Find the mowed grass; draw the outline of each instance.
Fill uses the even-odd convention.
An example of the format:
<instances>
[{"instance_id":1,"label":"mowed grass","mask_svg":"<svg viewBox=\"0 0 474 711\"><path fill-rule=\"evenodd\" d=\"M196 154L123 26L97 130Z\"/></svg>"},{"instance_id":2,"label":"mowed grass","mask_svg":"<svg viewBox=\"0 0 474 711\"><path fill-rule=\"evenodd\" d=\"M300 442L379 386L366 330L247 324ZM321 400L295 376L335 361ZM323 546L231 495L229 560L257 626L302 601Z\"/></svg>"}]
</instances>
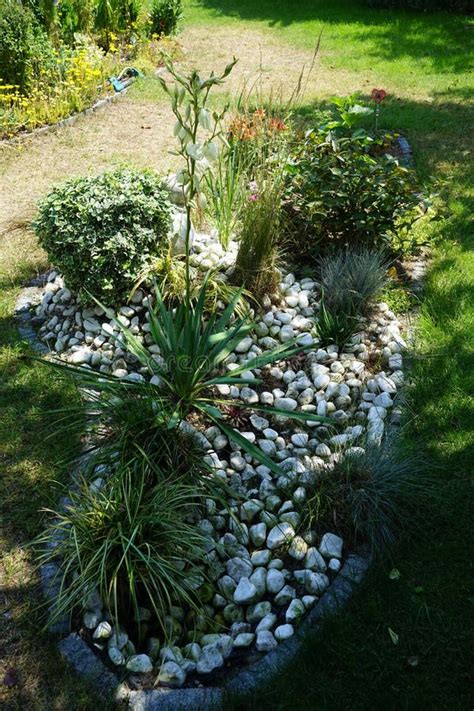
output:
<instances>
[{"instance_id":1,"label":"mowed grass","mask_svg":"<svg viewBox=\"0 0 474 711\"><path fill-rule=\"evenodd\" d=\"M44 255L30 243L25 243L22 230L11 232L9 241L0 243L0 645L0 709L22 711L26 709L94 709L99 703L107 709L107 703L102 700L59 659L54 640L42 631L44 619L38 607L40 601L39 582L31 551L24 547L40 530L44 515L42 508L49 506L55 507L63 487L69 479L68 469L60 463L78 451L78 442L46 438L50 431L52 411L65 405L76 393L55 378L46 367L24 359L32 354L28 345L19 338L17 328L11 317L18 289L25 279L46 266ZM4 674L10 669L18 682L11 688L3 683Z\"/></svg>"},{"instance_id":2,"label":"mowed grass","mask_svg":"<svg viewBox=\"0 0 474 711\"><path fill-rule=\"evenodd\" d=\"M187 52L186 62L219 68L234 52L243 56L239 67L261 69L264 81L278 76L292 88L302 62L308 62L319 33L323 29L320 55L302 107L307 118L333 93L368 92L377 84L390 94L383 107L383 125L404 132L413 145L417 167L424 176L434 176L446 207L430 227L435 246L417 326L417 347L412 359L405 432L407 445L423 449L439 479L438 489L414 523L413 534L393 551L392 559L376 566L348 611L325 625L322 633L311 639L293 665L253 699L231 699L228 706L243 709L369 710L464 711L472 709L470 646L472 635L473 579L468 547L471 536L473 489L470 479L473 464L474 280L472 215L472 72L468 61L473 32L469 19L441 13L423 14L371 10L355 0L271 0L185 0L185 29L180 38ZM29 550L22 547L41 529L43 507L54 505L69 473L59 462L78 445L45 439L52 410L76 395L40 366L21 359L30 350L18 337L12 314L15 297L23 282L45 266L45 258L21 223L16 230L6 229L0 239L0 555L0 709L92 709L104 703L60 661L53 645L39 630L37 579ZM156 83L152 79L134 89L124 103L10 155L3 171L16 191L26 194L18 208L10 198L4 203L16 220L30 217L35 198L50 184L73 172L89 172L125 160L144 166L148 156L154 167L165 165L171 124ZM1 685L2 673L11 666L17 670L19 685L10 690ZM398 581L388 577L393 567L401 571ZM389 628L398 635L398 644L392 643Z\"/></svg>"}]
</instances>

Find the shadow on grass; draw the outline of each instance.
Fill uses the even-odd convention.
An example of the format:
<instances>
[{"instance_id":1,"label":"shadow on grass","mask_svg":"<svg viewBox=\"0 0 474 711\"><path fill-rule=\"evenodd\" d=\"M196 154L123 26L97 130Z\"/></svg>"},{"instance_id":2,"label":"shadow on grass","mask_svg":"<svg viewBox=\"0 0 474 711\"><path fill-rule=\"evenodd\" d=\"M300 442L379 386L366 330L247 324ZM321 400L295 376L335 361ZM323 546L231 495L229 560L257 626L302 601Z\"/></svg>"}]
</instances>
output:
<instances>
[{"instance_id":1,"label":"shadow on grass","mask_svg":"<svg viewBox=\"0 0 474 711\"><path fill-rule=\"evenodd\" d=\"M301 653L290 666L252 699L229 699L228 707L241 711L305 709L315 711L417 710L468 711L471 701L470 628L466 621L472 619L474 579L468 552L474 509L474 488L470 479L474 460L474 264L473 235L469 233L471 207L468 194L473 172L468 153L470 139L464 128L469 109L449 102L440 106L423 102L388 103L384 110L384 125L404 132L419 151L414 153L423 174L443 174L449 178L440 188L448 207L432 226L437 242L426 282L418 328L417 349L412 358L406 397L408 405L405 445L425 454L437 479L433 495L422 504L413 527L391 554L391 560L374 565L363 587L346 612L326 621L320 633L309 637ZM308 119L321 104L303 106L302 114ZM390 579L391 568L398 568L399 579ZM393 643L390 630L397 635Z\"/></svg>"},{"instance_id":2,"label":"shadow on grass","mask_svg":"<svg viewBox=\"0 0 474 711\"><path fill-rule=\"evenodd\" d=\"M363 0L300 0L296 3L285 0L240 0L195 0L194 4L214 12L219 16L226 16L242 20L267 22L270 27L284 28L294 25L303 25L311 23L320 23L325 26L332 39L332 26L340 26L340 39L350 41L357 52L357 43L364 49L364 53L380 59L395 61L407 58L425 61L438 72L454 72L467 68L468 61L465 52L466 43L471 42L466 18L441 12L417 13L410 11L370 9ZM348 57L348 67L352 60Z\"/></svg>"}]
</instances>

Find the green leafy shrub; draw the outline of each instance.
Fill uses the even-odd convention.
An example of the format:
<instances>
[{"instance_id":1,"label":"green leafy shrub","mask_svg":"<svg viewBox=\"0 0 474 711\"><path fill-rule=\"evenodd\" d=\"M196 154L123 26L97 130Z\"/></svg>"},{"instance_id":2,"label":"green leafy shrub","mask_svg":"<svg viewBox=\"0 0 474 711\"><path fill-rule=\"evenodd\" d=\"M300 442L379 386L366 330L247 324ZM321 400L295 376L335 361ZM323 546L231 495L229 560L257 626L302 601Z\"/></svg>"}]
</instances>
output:
<instances>
[{"instance_id":1,"label":"green leafy shrub","mask_svg":"<svg viewBox=\"0 0 474 711\"><path fill-rule=\"evenodd\" d=\"M0 83L17 86L21 93L27 91L38 72L38 68L46 57L51 57L53 49L48 37L38 24L32 12L15 0L5 0L0 5Z\"/></svg>"},{"instance_id":2,"label":"green leafy shrub","mask_svg":"<svg viewBox=\"0 0 474 711\"><path fill-rule=\"evenodd\" d=\"M170 639L169 621L172 605L179 605L192 612L201 612L202 606L197 588L205 582L206 567L205 554L208 541L205 534L192 522L205 510L206 499L213 498L204 478L192 482L168 469L162 469L150 461L139 460L123 464L99 486L91 486L86 480L70 494L71 504L63 511L55 512L55 519L35 542L40 564L58 558L61 562L61 588L52 610L52 620L82 608L96 589L115 621L140 619L139 607L144 607L154 612L160 635Z\"/></svg>"},{"instance_id":3,"label":"green leafy shrub","mask_svg":"<svg viewBox=\"0 0 474 711\"><path fill-rule=\"evenodd\" d=\"M39 204L39 215L35 223L35 230L52 263L62 272L69 287L79 293L86 290L109 304L117 303L127 297L140 273L156 254L163 244L171 221L168 195L157 175L152 172L127 169L118 169L95 177L75 178L56 188Z\"/></svg>"},{"instance_id":4,"label":"green leafy shrub","mask_svg":"<svg viewBox=\"0 0 474 711\"><path fill-rule=\"evenodd\" d=\"M363 131L337 137L333 131L311 130L306 135L306 139L300 149L296 151L289 169L289 188L286 205L299 240L294 240L294 248L302 257L313 256L331 245L362 246L392 250L392 236L398 231L409 229L421 214L418 208L420 201L417 191L419 187L412 172L400 166L397 161L388 154L376 155L377 143Z\"/></svg>"},{"instance_id":5,"label":"green leafy shrub","mask_svg":"<svg viewBox=\"0 0 474 711\"><path fill-rule=\"evenodd\" d=\"M381 445L367 445L363 453L346 455L335 465L334 470L322 473L315 489L306 504L306 523L310 528L324 527L337 521L338 529L355 543L369 543L372 554L380 556L386 553L410 522L412 516L417 510L421 500L426 498L432 490L432 484L425 461L416 455L407 455L402 452L392 436L385 439Z\"/></svg>"},{"instance_id":6,"label":"green leafy shrub","mask_svg":"<svg viewBox=\"0 0 474 711\"><path fill-rule=\"evenodd\" d=\"M150 34L160 36L170 36L176 34L178 30L178 26L182 18L183 13L182 4L182 0L154 0L150 15Z\"/></svg>"}]
</instances>

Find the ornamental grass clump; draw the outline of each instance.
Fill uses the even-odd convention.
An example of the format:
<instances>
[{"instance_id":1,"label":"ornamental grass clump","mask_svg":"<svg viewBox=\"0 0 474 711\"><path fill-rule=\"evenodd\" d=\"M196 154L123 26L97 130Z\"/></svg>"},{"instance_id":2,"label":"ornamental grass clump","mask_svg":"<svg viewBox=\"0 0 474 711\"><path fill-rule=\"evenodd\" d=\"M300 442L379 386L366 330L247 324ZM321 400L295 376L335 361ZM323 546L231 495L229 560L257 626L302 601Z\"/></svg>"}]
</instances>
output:
<instances>
[{"instance_id":1,"label":"ornamental grass clump","mask_svg":"<svg viewBox=\"0 0 474 711\"><path fill-rule=\"evenodd\" d=\"M340 250L319 260L319 279L324 292L327 306L334 311L341 311L354 314L365 315L370 305L386 286L388 282L388 273L389 261L385 253L379 250L362 247Z\"/></svg>"},{"instance_id":2,"label":"ornamental grass clump","mask_svg":"<svg viewBox=\"0 0 474 711\"><path fill-rule=\"evenodd\" d=\"M385 253L377 250L364 248L348 248L319 259L319 276L321 287L321 296L320 309L315 331L322 345L335 344L343 348L354 334L361 330L363 317L367 315L371 305L388 283L388 261Z\"/></svg>"},{"instance_id":3,"label":"ornamental grass clump","mask_svg":"<svg viewBox=\"0 0 474 711\"><path fill-rule=\"evenodd\" d=\"M283 182L278 171L264 170L259 172L249 184L246 203L242 211L241 225L239 232L239 249L236 261L234 281L241 283L254 294L257 299L269 291L274 291L278 281L276 270L277 261L281 250L281 239L283 232L283 214L281 205L283 193Z\"/></svg>"},{"instance_id":4,"label":"ornamental grass clump","mask_svg":"<svg viewBox=\"0 0 474 711\"><path fill-rule=\"evenodd\" d=\"M323 530L327 525L333 525L348 538L352 538L355 545L363 543L369 545L372 555L383 557L398 539L415 514L422 500L429 496L432 490L432 483L426 462L420 456L405 454L393 436L385 439L381 445L367 444L365 448L342 456L332 471L320 472L317 485L305 504L306 526Z\"/></svg>"},{"instance_id":5,"label":"ornamental grass clump","mask_svg":"<svg viewBox=\"0 0 474 711\"><path fill-rule=\"evenodd\" d=\"M154 613L152 623L160 636L169 639L171 607L178 606L189 612L188 619L191 623L195 614L202 616L203 608L198 592L206 580L206 551L210 540L194 523L205 511L206 500L212 499L213 491L206 486L206 475L191 482L185 475L160 466L145 457L121 463L112 476L92 486L84 479L70 495L70 502L64 510L53 512L55 519L35 542L40 564L60 560L60 589L52 608L50 622L84 608L94 591L98 592L103 603L115 623L141 618L141 607ZM141 631L139 624L136 633L139 640Z\"/></svg>"}]
</instances>

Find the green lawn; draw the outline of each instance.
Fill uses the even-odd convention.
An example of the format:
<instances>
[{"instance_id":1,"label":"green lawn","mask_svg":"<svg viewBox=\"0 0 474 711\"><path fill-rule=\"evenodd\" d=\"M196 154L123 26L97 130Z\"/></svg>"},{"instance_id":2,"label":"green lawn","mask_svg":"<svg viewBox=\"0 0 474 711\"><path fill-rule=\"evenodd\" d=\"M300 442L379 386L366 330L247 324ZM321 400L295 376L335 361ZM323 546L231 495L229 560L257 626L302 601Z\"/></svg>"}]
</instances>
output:
<instances>
[{"instance_id":1,"label":"green lawn","mask_svg":"<svg viewBox=\"0 0 474 711\"><path fill-rule=\"evenodd\" d=\"M417 167L424 176L434 176L445 207L430 229L435 243L417 330L417 347L412 360L406 420L406 443L427 453L438 479L436 495L421 512L411 535L393 553L392 560L376 566L347 613L327 623L321 635L307 641L306 649L289 670L255 698L229 701L229 706L244 709L312 709L316 711L361 710L469 711L474 706L469 684L472 666L469 659L473 612L473 577L469 554L474 489L470 477L474 459L474 268L472 208L474 170L472 161L473 77L469 51L474 26L467 18L439 13L433 15L370 10L355 0L185 0L185 26L183 42L192 31L206 37L220 30L214 51L216 68L222 65L222 37L256 32L278 45L279 55L312 48L321 28L323 32L318 74L321 89L306 98L305 111L307 115L331 94L333 84L369 93L373 85L385 88L389 96L383 108L383 124L406 134L413 146ZM24 280L42 266L42 256L13 232L0 239L0 510L2 566L0 588L0 669L18 667L21 683L17 690L0 689L0 709L94 709L98 702L90 690L58 661L52 645L38 633L34 606L37 596L29 555L19 547L41 528L40 508L52 504L58 492L52 481L66 477L58 462L60 448L50 451L44 441L45 423L52 408L74 393L67 392L38 366L31 367L18 357L29 350L19 339L11 317L14 298ZM149 100L149 112L154 112L154 91L136 91L137 101ZM401 572L398 581L388 578L393 566ZM399 636L397 646L391 641L389 627ZM255 65L260 59L255 45ZM133 155L130 144L124 154ZM130 143L139 139L130 133Z\"/></svg>"}]
</instances>

